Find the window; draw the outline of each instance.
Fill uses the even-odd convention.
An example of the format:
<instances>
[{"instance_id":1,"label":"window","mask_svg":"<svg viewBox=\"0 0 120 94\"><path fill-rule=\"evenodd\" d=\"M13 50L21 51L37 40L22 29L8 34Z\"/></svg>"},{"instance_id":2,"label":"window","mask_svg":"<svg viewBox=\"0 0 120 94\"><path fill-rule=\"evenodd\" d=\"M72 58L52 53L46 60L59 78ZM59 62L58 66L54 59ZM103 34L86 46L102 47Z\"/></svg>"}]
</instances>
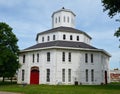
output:
<instances>
[{"instance_id":1,"label":"window","mask_svg":"<svg viewBox=\"0 0 120 94\"><path fill-rule=\"evenodd\" d=\"M71 52L69 52L68 55L68 61L71 62Z\"/></svg>"},{"instance_id":2,"label":"window","mask_svg":"<svg viewBox=\"0 0 120 94\"><path fill-rule=\"evenodd\" d=\"M86 52L85 57L85 61L87 64L88 60L88 54Z\"/></svg>"},{"instance_id":3,"label":"window","mask_svg":"<svg viewBox=\"0 0 120 94\"><path fill-rule=\"evenodd\" d=\"M26 71L22 70L22 81L24 81L24 78L25 72Z\"/></svg>"},{"instance_id":4,"label":"window","mask_svg":"<svg viewBox=\"0 0 120 94\"><path fill-rule=\"evenodd\" d=\"M65 82L65 69L62 69L62 82Z\"/></svg>"},{"instance_id":5,"label":"window","mask_svg":"<svg viewBox=\"0 0 120 94\"><path fill-rule=\"evenodd\" d=\"M57 23L57 16L55 19L55 23Z\"/></svg>"},{"instance_id":6,"label":"window","mask_svg":"<svg viewBox=\"0 0 120 94\"><path fill-rule=\"evenodd\" d=\"M74 24L74 18L71 18L71 23Z\"/></svg>"},{"instance_id":7,"label":"window","mask_svg":"<svg viewBox=\"0 0 120 94\"><path fill-rule=\"evenodd\" d=\"M63 38L64 41L66 39L66 35L64 33Z\"/></svg>"},{"instance_id":8,"label":"window","mask_svg":"<svg viewBox=\"0 0 120 94\"><path fill-rule=\"evenodd\" d=\"M37 62L39 62L39 52L37 55Z\"/></svg>"},{"instance_id":9,"label":"window","mask_svg":"<svg viewBox=\"0 0 120 94\"><path fill-rule=\"evenodd\" d=\"M50 69L47 69L46 72L46 81L49 82L50 82Z\"/></svg>"},{"instance_id":10,"label":"window","mask_svg":"<svg viewBox=\"0 0 120 94\"><path fill-rule=\"evenodd\" d=\"M35 55L33 53L33 64L34 62Z\"/></svg>"},{"instance_id":11,"label":"window","mask_svg":"<svg viewBox=\"0 0 120 94\"><path fill-rule=\"evenodd\" d=\"M64 63L65 59L65 52L63 52L62 55L62 60Z\"/></svg>"},{"instance_id":12,"label":"window","mask_svg":"<svg viewBox=\"0 0 120 94\"><path fill-rule=\"evenodd\" d=\"M91 63L93 63L93 54L91 54Z\"/></svg>"},{"instance_id":13,"label":"window","mask_svg":"<svg viewBox=\"0 0 120 94\"><path fill-rule=\"evenodd\" d=\"M71 69L68 69L68 82L71 82Z\"/></svg>"},{"instance_id":14,"label":"window","mask_svg":"<svg viewBox=\"0 0 120 94\"><path fill-rule=\"evenodd\" d=\"M70 36L70 40L74 39L73 38L71 34Z\"/></svg>"},{"instance_id":15,"label":"window","mask_svg":"<svg viewBox=\"0 0 120 94\"><path fill-rule=\"evenodd\" d=\"M86 69L86 82L88 82L88 69Z\"/></svg>"},{"instance_id":16,"label":"window","mask_svg":"<svg viewBox=\"0 0 120 94\"><path fill-rule=\"evenodd\" d=\"M53 35L53 40L55 40L55 35Z\"/></svg>"},{"instance_id":17,"label":"window","mask_svg":"<svg viewBox=\"0 0 120 94\"><path fill-rule=\"evenodd\" d=\"M64 18L64 23L66 19L65 20L65 15Z\"/></svg>"},{"instance_id":18,"label":"window","mask_svg":"<svg viewBox=\"0 0 120 94\"><path fill-rule=\"evenodd\" d=\"M67 17L67 21L69 24L69 17Z\"/></svg>"},{"instance_id":19,"label":"window","mask_svg":"<svg viewBox=\"0 0 120 94\"><path fill-rule=\"evenodd\" d=\"M79 36L77 36L77 41L79 41Z\"/></svg>"},{"instance_id":20,"label":"window","mask_svg":"<svg viewBox=\"0 0 120 94\"><path fill-rule=\"evenodd\" d=\"M23 55L23 63L25 63L25 55Z\"/></svg>"},{"instance_id":21,"label":"window","mask_svg":"<svg viewBox=\"0 0 120 94\"><path fill-rule=\"evenodd\" d=\"M72 24L74 24L73 19L72 17L71 20Z\"/></svg>"},{"instance_id":22,"label":"window","mask_svg":"<svg viewBox=\"0 0 120 94\"><path fill-rule=\"evenodd\" d=\"M42 42L44 42L44 37L42 37Z\"/></svg>"},{"instance_id":23,"label":"window","mask_svg":"<svg viewBox=\"0 0 120 94\"><path fill-rule=\"evenodd\" d=\"M47 61L50 61L50 52L47 52Z\"/></svg>"},{"instance_id":24,"label":"window","mask_svg":"<svg viewBox=\"0 0 120 94\"><path fill-rule=\"evenodd\" d=\"M48 41L50 41L50 37L48 35L47 40Z\"/></svg>"},{"instance_id":25,"label":"window","mask_svg":"<svg viewBox=\"0 0 120 94\"><path fill-rule=\"evenodd\" d=\"M59 18L59 23L60 21L60 16Z\"/></svg>"},{"instance_id":26,"label":"window","mask_svg":"<svg viewBox=\"0 0 120 94\"><path fill-rule=\"evenodd\" d=\"M94 70L92 68L91 73L91 80L93 83L94 79Z\"/></svg>"}]
</instances>

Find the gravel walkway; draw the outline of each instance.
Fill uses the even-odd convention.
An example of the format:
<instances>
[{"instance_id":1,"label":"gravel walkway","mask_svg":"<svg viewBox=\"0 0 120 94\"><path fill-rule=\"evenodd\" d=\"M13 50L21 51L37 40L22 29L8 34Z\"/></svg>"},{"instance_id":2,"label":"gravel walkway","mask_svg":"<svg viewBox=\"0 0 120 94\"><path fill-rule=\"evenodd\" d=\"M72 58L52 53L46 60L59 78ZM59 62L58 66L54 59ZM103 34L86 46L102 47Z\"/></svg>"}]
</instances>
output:
<instances>
[{"instance_id":1,"label":"gravel walkway","mask_svg":"<svg viewBox=\"0 0 120 94\"><path fill-rule=\"evenodd\" d=\"M0 94L20 94L22 93L18 93L8 92L1 92L0 90Z\"/></svg>"}]
</instances>

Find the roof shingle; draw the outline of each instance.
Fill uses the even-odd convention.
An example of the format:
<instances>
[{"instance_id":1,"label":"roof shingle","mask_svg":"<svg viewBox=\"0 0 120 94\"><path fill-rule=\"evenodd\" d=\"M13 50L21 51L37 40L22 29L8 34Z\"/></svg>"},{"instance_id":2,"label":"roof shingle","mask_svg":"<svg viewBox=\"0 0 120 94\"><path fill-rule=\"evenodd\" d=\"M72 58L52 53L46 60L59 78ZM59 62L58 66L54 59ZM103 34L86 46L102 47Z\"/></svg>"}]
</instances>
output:
<instances>
[{"instance_id":1,"label":"roof shingle","mask_svg":"<svg viewBox=\"0 0 120 94\"><path fill-rule=\"evenodd\" d=\"M94 47L85 43L81 42L67 41L50 41L52 42L39 43L30 47L29 47L23 50L37 49L38 48L50 47L55 46L62 47L66 47L79 48L93 49L98 49Z\"/></svg>"}]
</instances>

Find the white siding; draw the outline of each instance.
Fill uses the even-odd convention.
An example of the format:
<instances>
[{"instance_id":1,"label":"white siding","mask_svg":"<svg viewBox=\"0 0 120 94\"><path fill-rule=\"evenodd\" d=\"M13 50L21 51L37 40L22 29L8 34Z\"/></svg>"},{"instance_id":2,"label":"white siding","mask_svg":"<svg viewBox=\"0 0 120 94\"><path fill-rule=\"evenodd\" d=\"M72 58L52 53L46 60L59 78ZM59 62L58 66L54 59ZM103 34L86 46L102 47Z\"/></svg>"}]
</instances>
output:
<instances>
[{"instance_id":1,"label":"white siding","mask_svg":"<svg viewBox=\"0 0 120 94\"><path fill-rule=\"evenodd\" d=\"M109 64L108 57L106 55L99 52L84 51L76 50L72 50L52 49L54 50L50 49L52 50L43 50L31 52L25 53L26 57L26 61L23 65L22 62L22 53L19 57L19 61L21 62L22 66L19 70L18 75L18 83L26 83L30 84L30 73L31 67L36 66L40 67L39 68L40 78L40 84L74 84L76 80L80 84L100 84L105 82L104 77L104 73L102 73L106 70L108 73L108 83L109 81ZM50 70L50 82L46 82L46 69L49 68ZM23 82L21 79L21 72L23 68L25 71L25 79ZM65 81L66 82L62 83L62 71L63 67L65 70ZM71 82L68 82L68 69L71 69ZM88 82L86 82L85 77L85 70L88 69ZM92 83L91 78L91 72L92 68L94 71L94 80ZM51 57L50 58L50 62L47 62L47 52L50 52ZM85 53L89 54L88 55L88 63L85 63ZM65 62L62 61L62 52L65 52ZM68 61L68 53L71 52L71 62ZM92 53L93 55L94 60L92 64L90 59L90 57ZM35 61L33 64L32 59L32 55L35 54ZM38 63L36 60L37 60L37 53L39 53L39 55L40 59Z\"/></svg>"},{"instance_id":2,"label":"white siding","mask_svg":"<svg viewBox=\"0 0 120 94\"><path fill-rule=\"evenodd\" d=\"M84 34L76 33L72 32L74 33L65 32L61 32L60 31L52 33L51 33L40 35L39 34L37 43L44 43L42 41L42 37L44 37L44 42L55 41L56 40L63 40L63 34L67 35L66 36L66 39L63 41L69 41L82 42L89 44L90 44L90 41L91 39L85 35ZM70 35L72 35L73 39L71 41L70 39ZM53 40L53 35L55 35L55 40ZM50 39L49 41L47 39L47 38L49 35ZM79 36L79 41L77 41L77 36Z\"/></svg>"}]
</instances>

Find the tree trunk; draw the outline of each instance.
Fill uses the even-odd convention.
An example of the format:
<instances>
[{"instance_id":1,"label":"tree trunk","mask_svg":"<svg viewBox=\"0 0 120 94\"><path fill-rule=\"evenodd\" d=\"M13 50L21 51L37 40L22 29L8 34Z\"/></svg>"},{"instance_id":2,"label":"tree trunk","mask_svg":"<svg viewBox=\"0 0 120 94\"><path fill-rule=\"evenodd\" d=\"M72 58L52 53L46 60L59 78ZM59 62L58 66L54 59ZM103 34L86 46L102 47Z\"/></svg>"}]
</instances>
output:
<instances>
[{"instance_id":1,"label":"tree trunk","mask_svg":"<svg viewBox=\"0 0 120 94\"><path fill-rule=\"evenodd\" d=\"M5 78L3 75L3 79L2 82L4 82Z\"/></svg>"},{"instance_id":2,"label":"tree trunk","mask_svg":"<svg viewBox=\"0 0 120 94\"><path fill-rule=\"evenodd\" d=\"M12 77L10 78L11 80L11 84L12 82Z\"/></svg>"}]
</instances>

